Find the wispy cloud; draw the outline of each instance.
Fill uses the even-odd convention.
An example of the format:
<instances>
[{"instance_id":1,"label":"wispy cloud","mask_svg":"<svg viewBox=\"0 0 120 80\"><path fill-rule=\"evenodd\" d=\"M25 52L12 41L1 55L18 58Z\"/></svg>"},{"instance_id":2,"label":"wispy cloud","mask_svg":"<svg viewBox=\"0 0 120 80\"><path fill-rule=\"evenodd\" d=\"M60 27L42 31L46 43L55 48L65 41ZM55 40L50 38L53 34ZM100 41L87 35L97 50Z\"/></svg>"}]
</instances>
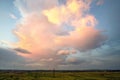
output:
<instances>
[{"instance_id":1,"label":"wispy cloud","mask_svg":"<svg viewBox=\"0 0 120 80\"><path fill-rule=\"evenodd\" d=\"M9 14L12 19L17 19L17 18L14 14L10 13L12 14Z\"/></svg>"}]
</instances>

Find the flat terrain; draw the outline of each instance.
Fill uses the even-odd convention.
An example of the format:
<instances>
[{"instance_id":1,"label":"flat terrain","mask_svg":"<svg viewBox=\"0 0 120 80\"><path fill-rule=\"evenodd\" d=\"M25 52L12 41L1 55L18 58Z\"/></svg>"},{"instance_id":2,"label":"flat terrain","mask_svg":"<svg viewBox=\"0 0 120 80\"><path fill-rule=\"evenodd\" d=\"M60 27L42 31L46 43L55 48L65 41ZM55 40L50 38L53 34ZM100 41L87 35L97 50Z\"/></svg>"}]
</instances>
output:
<instances>
[{"instance_id":1,"label":"flat terrain","mask_svg":"<svg viewBox=\"0 0 120 80\"><path fill-rule=\"evenodd\" d=\"M103 71L97 72L98 71L94 72L69 72L71 71L67 72L61 72L63 71L59 72L56 72L54 73L51 71L46 72L42 71L0 71L0 80L120 80L120 72L105 72Z\"/></svg>"}]
</instances>

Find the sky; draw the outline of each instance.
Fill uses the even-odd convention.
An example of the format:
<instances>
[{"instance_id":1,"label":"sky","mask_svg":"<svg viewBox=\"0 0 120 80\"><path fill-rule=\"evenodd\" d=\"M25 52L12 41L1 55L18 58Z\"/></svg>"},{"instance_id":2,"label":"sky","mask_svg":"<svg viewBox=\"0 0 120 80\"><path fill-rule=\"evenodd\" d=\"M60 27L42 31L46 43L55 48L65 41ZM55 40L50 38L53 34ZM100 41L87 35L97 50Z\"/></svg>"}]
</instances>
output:
<instances>
[{"instance_id":1,"label":"sky","mask_svg":"<svg viewBox=\"0 0 120 80\"><path fill-rule=\"evenodd\" d=\"M114 69L112 70L120 69L120 36L119 38L120 32L120 17L119 19L120 10L119 6L120 0L0 0L0 69L8 69L31 70L49 70L53 69L64 70L77 70L100 69Z\"/></svg>"}]
</instances>

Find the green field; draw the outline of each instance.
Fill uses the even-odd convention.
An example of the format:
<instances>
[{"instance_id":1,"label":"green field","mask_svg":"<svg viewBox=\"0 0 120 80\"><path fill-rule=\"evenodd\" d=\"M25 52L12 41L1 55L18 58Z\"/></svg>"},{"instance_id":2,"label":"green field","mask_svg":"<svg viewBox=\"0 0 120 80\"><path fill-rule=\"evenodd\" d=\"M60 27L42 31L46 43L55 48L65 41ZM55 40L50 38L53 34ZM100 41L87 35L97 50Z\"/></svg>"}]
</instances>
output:
<instances>
[{"instance_id":1,"label":"green field","mask_svg":"<svg viewBox=\"0 0 120 80\"><path fill-rule=\"evenodd\" d=\"M7 72L1 71L0 74L0 80L120 80L120 72L55 72L55 76L53 73L54 72L36 72L32 71L34 72L29 72L25 71L21 72L17 71L19 72Z\"/></svg>"}]
</instances>

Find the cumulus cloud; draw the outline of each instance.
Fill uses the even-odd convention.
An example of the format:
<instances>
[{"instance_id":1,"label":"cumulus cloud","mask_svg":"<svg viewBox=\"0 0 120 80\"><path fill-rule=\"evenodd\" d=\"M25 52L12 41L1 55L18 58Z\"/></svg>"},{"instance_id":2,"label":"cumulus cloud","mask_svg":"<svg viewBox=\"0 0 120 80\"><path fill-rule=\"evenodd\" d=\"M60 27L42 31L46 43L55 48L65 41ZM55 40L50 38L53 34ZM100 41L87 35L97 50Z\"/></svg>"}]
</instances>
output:
<instances>
[{"instance_id":1,"label":"cumulus cloud","mask_svg":"<svg viewBox=\"0 0 120 80\"><path fill-rule=\"evenodd\" d=\"M16 29L15 28L14 33L17 37L19 42L15 43L16 46L22 48L20 49L16 49L17 51L28 52L25 50L27 50L33 54L20 54L20 55L25 57L34 59L34 61L41 61L38 59L42 59L43 57L43 61L47 61L48 60L44 60L48 58L54 64L60 63L65 60L66 57L62 57L59 55L67 55L71 53L76 53L76 51L77 50L82 51L86 51L94 49L101 46L104 42L106 40L106 36L105 36L102 34L103 32L97 29L96 28L97 21L93 15L89 14L90 5L92 1L90 0L66 0L65 4L63 5L57 5L59 1L55 0L51 1L49 5L48 2L50 1L46 0L42 2L40 1L42 0L37 1L29 0L23 1L25 0L19 1L21 0L16 0L15 3L18 8L23 15L21 22L18 23ZM64 50L64 48L74 48L76 50L75 51L70 50ZM58 35L58 33L64 32L65 30L65 34L67 33L67 35L63 35ZM24 5L27 4L26 6ZM40 5L42 4L43 6ZM59 60L62 59L61 61ZM48 64L50 63L45 63Z\"/></svg>"},{"instance_id":2,"label":"cumulus cloud","mask_svg":"<svg viewBox=\"0 0 120 80\"><path fill-rule=\"evenodd\" d=\"M84 51L93 49L98 47L101 46L106 39L106 37L102 35L101 36L101 32L97 30L92 27L85 27L81 28L79 29L81 30L75 31L75 34L74 31L72 35L71 33L71 35L66 37L66 36L59 37L57 38L59 46L60 45L61 46L72 47L77 49L81 51Z\"/></svg>"},{"instance_id":3,"label":"cumulus cloud","mask_svg":"<svg viewBox=\"0 0 120 80\"><path fill-rule=\"evenodd\" d=\"M58 51L58 55L66 55L73 54L77 53L77 51L73 49L69 49L71 50L62 50Z\"/></svg>"},{"instance_id":4,"label":"cumulus cloud","mask_svg":"<svg viewBox=\"0 0 120 80\"><path fill-rule=\"evenodd\" d=\"M120 50L119 41L115 42L107 43L98 48L94 49L90 51L84 52L79 52L75 54L72 54L66 57L64 62L63 63L62 62L60 66L65 67L67 69L69 66L69 69L119 69L120 65L119 63L120 59L119 56L120 58L120 53L119 55ZM72 68L73 67L75 68Z\"/></svg>"}]
</instances>

